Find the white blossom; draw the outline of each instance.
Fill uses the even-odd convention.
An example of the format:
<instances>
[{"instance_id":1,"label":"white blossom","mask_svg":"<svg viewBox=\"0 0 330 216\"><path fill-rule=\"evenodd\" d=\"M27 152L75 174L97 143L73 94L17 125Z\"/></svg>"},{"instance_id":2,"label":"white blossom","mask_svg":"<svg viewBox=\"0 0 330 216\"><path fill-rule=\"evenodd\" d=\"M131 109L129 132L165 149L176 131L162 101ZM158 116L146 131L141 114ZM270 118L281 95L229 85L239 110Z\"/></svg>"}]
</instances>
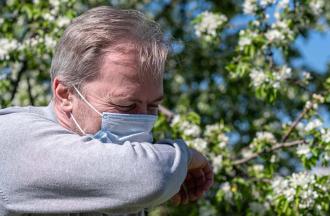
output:
<instances>
[{"instance_id":1,"label":"white blossom","mask_svg":"<svg viewBox=\"0 0 330 216\"><path fill-rule=\"evenodd\" d=\"M212 156L211 158L213 169L215 173L218 173L222 167L223 160L223 156L222 155L218 155L216 156Z\"/></svg>"},{"instance_id":2,"label":"white blossom","mask_svg":"<svg viewBox=\"0 0 330 216\"><path fill-rule=\"evenodd\" d=\"M256 20L252 21L252 24L257 27L261 26L260 25L260 21L259 20Z\"/></svg>"},{"instance_id":3,"label":"white blossom","mask_svg":"<svg viewBox=\"0 0 330 216\"><path fill-rule=\"evenodd\" d=\"M9 53L13 51L14 50L18 49L19 45L18 41L14 39L8 40L10 39L4 38L0 38L0 60L8 60L9 56Z\"/></svg>"},{"instance_id":4,"label":"white blossom","mask_svg":"<svg viewBox=\"0 0 330 216\"><path fill-rule=\"evenodd\" d=\"M276 140L273 134L269 132L257 132L256 137L253 142L263 142L272 143L276 143Z\"/></svg>"},{"instance_id":5,"label":"white blossom","mask_svg":"<svg viewBox=\"0 0 330 216\"><path fill-rule=\"evenodd\" d=\"M286 8L289 6L290 1L288 0L279 0L278 5L277 3L277 7L281 9Z\"/></svg>"},{"instance_id":6,"label":"white blossom","mask_svg":"<svg viewBox=\"0 0 330 216\"><path fill-rule=\"evenodd\" d=\"M35 37L25 39L22 46L19 48L23 49L28 48L33 48L35 47L39 44L43 43L43 39L39 36L33 36Z\"/></svg>"},{"instance_id":7,"label":"white blossom","mask_svg":"<svg viewBox=\"0 0 330 216\"><path fill-rule=\"evenodd\" d=\"M260 5L263 7L270 5L275 3L276 0L260 0Z\"/></svg>"},{"instance_id":8,"label":"white blossom","mask_svg":"<svg viewBox=\"0 0 330 216\"><path fill-rule=\"evenodd\" d=\"M328 153L324 153L323 157L325 161L326 160L330 160L330 155Z\"/></svg>"},{"instance_id":9,"label":"white blossom","mask_svg":"<svg viewBox=\"0 0 330 216\"><path fill-rule=\"evenodd\" d=\"M61 3L61 1L59 0L52 0L51 2L50 0L50 5L53 7L57 8L60 7ZM64 1L62 0L62 2L66 2Z\"/></svg>"},{"instance_id":10,"label":"white blossom","mask_svg":"<svg viewBox=\"0 0 330 216\"><path fill-rule=\"evenodd\" d=\"M222 148L226 147L228 143L229 139L227 135L226 137L226 135L222 133L223 134L219 134L217 138L218 138L219 143L219 147Z\"/></svg>"},{"instance_id":11,"label":"white blossom","mask_svg":"<svg viewBox=\"0 0 330 216\"><path fill-rule=\"evenodd\" d=\"M273 191L275 195L275 198L281 195L285 195L286 199L290 201L292 201L294 197L295 193L295 190L289 186L290 182L290 181L281 177L277 177L273 179L272 184Z\"/></svg>"},{"instance_id":12,"label":"white blossom","mask_svg":"<svg viewBox=\"0 0 330 216\"><path fill-rule=\"evenodd\" d=\"M326 143L330 143L330 129L321 129L321 137L322 141Z\"/></svg>"},{"instance_id":13,"label":"white blossom","mask_svg":"<svg viewBox=\"0 0 330 216\"><path fill-rule=\"evenodd\" d=\"M309 6L313 13L317 15L319 15L321 12L322 14L323 8L325 5L325 4L324 0L312 0L309 2Z\"/></svg>"},{"instance_id":14,"label":"white blossom","mask_svg":"<svg viewBox=\"0 0 330 216\"><path fill-rule=\"evenodd\" d=\"M282 66L278 73L276 75L276 79L278 80L282 80L290 78L292 75L292 69L285 65L283 66Z\"/></svg>"},{"instance_id":15,"label":"white blossom","mask_svg":"<svg viewBox=\"0 0 330 216\"><path fill-rule=\"evenodd\" d=\"M272 28L276 28L283 32L284 33L288 33L289 29L290 31L289 27L288 22L287 22L283 20L277 20L276 22L272 24Z\"/></svg>"},{"instance_id":16,"label":"white blossom","mask_svg":"<svg viewBox=\"0 0 330 216\"><path fill-rule=\"evenodd\" d=\"M258 33L254 31L241 30L239 33L239 40L238 44L240 48L240 50L243 50L245 46L251 45L253 41L257 36L258 38ZM255 25L259 24L259 22L255 22L254 21Z\"/></svg>"},{"instance_id":17,"label":"white blossom","mask_svg":"<svg viewBox=\"0 0 330 216\"><path fill-rule=\"evenodd\" d=\"M311 74L308 72L304 71L303 74L303 79L307 81L311 79Z\"/></svg>"},{"instance_id":18,"label":"white blossom","mask_svg":"<svg viewBox=\"0 0 330 216\"><path fill-rule=\"evenodd\" d=\"M229 182L226 182L220 185L220 189L224 192L224 196L225 200L230 201L231 201L232 197L233 197L233 193L231 189L231 186Z\"/></svg>"},{"instance_id":19,"label":"white blossom","mask_svg":"<svg viewBox=\"0 0 330 216\"><path fill-rule=\"evenodd\" d=\"M239 39L239 43L238 43L240 47L242 47L246 46L251 45L252 41L251 38L246 37L242 37Z\"/></svg>"},{"instance_id":20,"label":"white blossom","mask_svg":"<svg viewBox=\"0 0 330 216\"><path fill-rule=\"evenodd\" d=\"M264 169L264 165L260 164L254 164L256 165L252 165L254 166L252 167L255 172L262 172Z\"/></svg>"},{"instance_id":21,"label":"white blossom","mask_svg":"<svg viewBox=\"0 0 330 216\"><path fill-rule=\"evenodd\" d=\"M285 39L284 35L278 30L276 29L271 29L265 33L265 36L270 43L276 41L281 41Z\"/></svg>"},{"instance_id":22,"label":"white blossom","mask_svg":"<svg viewBox=\"0 0 330 216\"><path fill-rule=\"evenodd\" d=\"M288 22L285 20L280 20L279 14L275 22L271 25L271 29L268 30L265 34L266 39L270 42L268 43L283 43L287 41L285 40L291 40L293 39L293 35L294 33L289 26Z\"/></svg>"},{"instance_id":23,"label":"white blossom","mask_svg":"<svg viewBox=\"0 0 330 216\"><path fill-rule=\"evenodd\" d=\"M199 136L201 131L199 126L195 125L196 124L191 124L187 122L184 122L182 125L184 135L189 136L191 136L195 137Z\"/></svg>"},{"instance_id":24,"label":"white blossom","mask_svg":"<svg viewBox=\"0 0 330 216\"><path fill-rule=\"evenodd\" d=\"M271 81L273 88L277 88L278 89L280 88L280 84L282 81L287 79L291 77L292 75L292 69L285 65L279 69L279 70L272 73L274 77L274 80Z\"/></svg>"},{"instance_id":25,"label":"white blossom","mask_svg":"<svg viewBox=\"0 0 330 216\"><path fill-rule=\"evenodd\" d=\"M302 209L312 208L316 204L315 201L319 196L320 191L327 192L327 188L323 186L316 183L316 178L314 174L309 173L306 172L294 173L288 178L284 178L276 177L272 182L272 186L274 194L275 199L280 196L284 196L291 203L298 194L299 197L299 208Z\"/></svg>"},{"instance_id":26,"label":"white blossom","mask_svg":"<svg viewBox=\"0 0 330 216\"><path fill-rule=\"evenodd\" d=\"M59 28L67 26L70 22L70 19L66 17L61 17L57 19L57 23L58 27L61 27Z\"/></svg>"},{"instance_id":27,"label":"white blossom","mask_svg":"<svg viewBox=\"0 0 330 216\"><path fill-rule=\"evenodd\" d=\"M311 152L309 146L307 145L299 145L297 148L297 154L300 155L306 155L310 153Z\"/></svg>"},{"instance_id":28,"label":"white blossom","mask_svg":"<svg viewBox=\"0 0 330 216\"><path fill-rule=\"evenodd\" d=\"M43 16L44 19L48 21L54 21L55 20L55 16L49 13L45 13Z\"/></svg>"},{"instance_id":29,"label":"white blossom","mask_svg":"<svg viewBox=\"0 0 330 216\"><path fill-rule=\"evenodd\" d=\"M57 41L53 39L55 38L53 38L48 35L46 35L44 39L44 42L46 46L50 49L56 48L55 47L57 42L55 42Z\"/></svg>"},{"instance_id":30,"label":"white blossom","mask_svg":"<svg viewBox=\"0 0 330 216\"><path fill-rule=\"evenodd\" d=\"M296 187L294 188L301 187L303 189L307 189L309 185L310 184L314 184L315 182L315 176L313 174L309 174L306 172L303 172L299 173L293 173L290 180L291 182L291 186Z\"/></svg>"},{"instance_id":31,"label":"white blossom","mask_svg":"<svg viewBox=\"0 0 330 216\"><path fill-rule=\"evenodd\" d=\"M189 146L194 148L198 151L204 153L208 152L208 144L204 139L200 138L198 138L191 140L187 141L187 142Z\"/></svg>"},{"instance_id":32,"label":"white blossom","mask_svg":"<svg viewBox=\"0 0 330 216\"><path fill-rule=\"evenodd\" d=\"M175 82L180 85L181 84L185 83L183 82L185 81L183 76L178 74L177 73L174 77Z\"/></svg>"},{"instance_id":33,"label":"white blossom","mask_svg":"<svg viewBox=\"0 0 330 216\"><path fill-rule=\"evenodd\" d=\"M257 9L257 0L245 0L243 6L243 12L246 14L250 14L254 15L256 13Z\"/></svg>"},{"instance_id":34,"label":"white blossom","mask_svg":"<svg viewBox=\"0 0 330 216\"><path fill-rule=\"evenodd\" d=\"M4 22L4 20L1 16L0 18L0 24L1 26Z\"/></svg>"},{"instance_id":35,"label":"white blossom","mask_svg":"<svg viewBox=\"0 0 330 216\"><path fill-rule=\"evenodd\" d=\"M195 32L198 37L200 37L205 34L206 35L208 35L212 37L215 37L217 33L216 31L227 21L227 17L223 15L216 14L208 11L206 11L200 14L202 19L201 22L196 24L195 27Z\"/></svg>"},{"instance_id":36,"label":"white blossom","mask_svg":"<svg viewBox=\"0 0 330 216\"><path fill-rule=\"evenodd\" d=\"M181 115L175 115L172 120L171 125L173 127L177 126L180 131L186 136L192 137L196 137L200 136L201 132L201 130L199 126L183 119L179 116Z\"/></svg>"},{"instance_id":37,"label":"white blossom","mask_svg":"<svg viewBox=\"0 0 330 216\"><path fill-rule=\"evenodd\" d=\"M241 153L244 159L245 158L250 158L253 154L252 150L248 149L243 149Z\"/></svg>"},{"instance_id":38,"label":"white blossom","mask_svg":"<svg viewBox=\"0 0 330 216\"><path fill-rule=\"evenodd\" d=\"M324 103L325 100L323 96L318 94L313 94L312 97L317 103Z\"/></svg>"},{"instance_id":39,"label":"white blossom","mask_svg":"<svg viewBox=\"0 0 330 216\"><path fill-rule=\"evenodd\" d=\"M322 122L318 119L314 119L310 121L310 123L309 121L305 127L305 131L308 132L309 132L322 126Z\"/></svg>"},{"instance_id":40,"label":"white blossom","mask_svg":"<svg viewBox=\"0 0 330 216\"><path fill-rule=\"evenodd\" d=\"M252 69L251 74L250 72L250 77L252 81L253 86L255 87L259 87L269 81L269 79L267 75L262 71L257 69Z\"/></svg>"},{"instance_id":41,"label":"white blossom","mask_svg":"<svg viewBox=\"0 0 330 216\"><path fill-rule=\"evenodd\" d=\"M213 133L217 133L219 130L219 124L214 124L212 125L207 125L205 129L205 133L204 131L205 136L212 136Z\"/></svg>"},{"instance_id":42,"label":"white blossom","mask_svg":"<svg viewBox=\"0 0 330 216\"><path fill-rule=\"evenodd\" d=\"M206 126L205 130L204 135L210 137L214 134L218 134L219 133L224 129L224 125L219 123L214 123L216 124L208 125Z\"/></svg>"},{"instance_id":43,"label":"white blossom","mask_svg":"<svg viewBox=\"0 0 330 216\"><path fill-rule=\"evenodd\" d=\"M316 109L318 108L318 104L311 101L307 101L305 105L305 108L308 109L313 109L311 108Z\"/></svg>"},{"instance_id":44,"label":"white blossom","mask_svg":"<svg viewBox=\"0 0 330 216\"><path fill-rule=\"evenodd\" d=\"M271 164L272 163L275 163L277 160L277 156L276 155L272 155L270 159Z\"/></svg>"}]
</instances>

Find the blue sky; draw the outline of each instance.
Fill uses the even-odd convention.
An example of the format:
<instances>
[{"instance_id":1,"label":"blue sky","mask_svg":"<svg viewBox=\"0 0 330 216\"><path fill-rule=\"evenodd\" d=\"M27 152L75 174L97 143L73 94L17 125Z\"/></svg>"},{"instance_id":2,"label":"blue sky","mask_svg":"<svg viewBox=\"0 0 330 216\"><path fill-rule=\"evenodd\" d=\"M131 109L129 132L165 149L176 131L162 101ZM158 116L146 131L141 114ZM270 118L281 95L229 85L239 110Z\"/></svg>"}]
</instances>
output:
<instances>
[{"instance_id":1,"label":"blue sky","mask_svg":"<svg viewBox=\"0 0 330 216\"><path fill-rule=\"evenodd\" d=\"M327 65L330 59L330 31L324 32L323 33L315 31L311 31L309 34L307 39L305 39L301 37L299 37L295 43L296 47L302 52L303 57L294 61L294 66L300 66L303 64L305 64L312 69L320 73L324 73L327 69Z\"/></svg>"}]
</instances>

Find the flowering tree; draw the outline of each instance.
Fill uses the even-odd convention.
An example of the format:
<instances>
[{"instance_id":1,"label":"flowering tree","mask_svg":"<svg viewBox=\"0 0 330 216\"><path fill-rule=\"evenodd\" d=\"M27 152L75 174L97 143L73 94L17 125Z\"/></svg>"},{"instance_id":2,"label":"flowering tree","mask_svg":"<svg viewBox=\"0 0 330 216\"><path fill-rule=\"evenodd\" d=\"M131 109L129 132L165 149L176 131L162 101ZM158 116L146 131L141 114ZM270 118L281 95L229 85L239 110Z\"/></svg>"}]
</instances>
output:
<instances>
[{"instance_id":1,"label":"flowering tree","mask_svg":"<svg viewBox=\"0 0 330 216\"><path fill-rule=\"evenodd\" d=\"M112 5L141 10L161 24L167 35L172 35L172 52L168 62L165 80L165 89L167 97L161 109L161 114L155 128L155 135L158 139L166 137L174 138L181 137L191 146L207 155L213 165L217 180L211 191L195 204L177 207L166 205L153 210L152 215L166 214L176 215L329 215L330 192L329 179L328 175L317 175L310 171L315 166L327 166L330 156L330 129L324 127L324 117L319 113L328 113L330 81L328 73L320 74L305 67L292 67L292 60L300 55L294 44L298 37L307 37L310 30L325 31L330 18L329 13L330 9L325 0L247 0L243 2L227 1L178 0L174 1L135 1L111 1ZM50 98L50 91L48 70L55 44L65 27L73 17L90 7L107 3L100 1L67 0L63 1L34 1L23 3L13 0L0 2L0 107L12 105L46 105ZM274 56L281 56L279 60Z\"/></svg>"}]
</instances>

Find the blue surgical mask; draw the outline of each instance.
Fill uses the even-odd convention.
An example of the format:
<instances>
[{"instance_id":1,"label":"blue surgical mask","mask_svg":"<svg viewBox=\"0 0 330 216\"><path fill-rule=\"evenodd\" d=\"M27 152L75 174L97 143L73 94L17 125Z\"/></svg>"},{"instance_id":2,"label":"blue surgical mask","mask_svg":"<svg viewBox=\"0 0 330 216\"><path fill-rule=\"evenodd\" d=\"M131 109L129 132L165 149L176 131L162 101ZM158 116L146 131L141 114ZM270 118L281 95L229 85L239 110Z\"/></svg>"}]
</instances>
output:
<instances>
[{"instance_id":1,"label":"blue surgical mask","mask_svg":"<svg viewBox=\"0 0 330 216\"><path fill-rule=\"evenodd\" d=\"M101 128L96 134L92 135L93 138L99 140L104 143L112 143L121 144L126 141L147 142L152 142L153 139L151 131L155 122L157 118L157 115L134 114L126 114L105 112L101 113L85 99L85 97L80 93L76 87L74 87L78 94L84 101L89 106L102 117ZM81 132L86 135L86 134L80 126L72 114L71 115L73 120Z\"/></svg>"}]
</instances>

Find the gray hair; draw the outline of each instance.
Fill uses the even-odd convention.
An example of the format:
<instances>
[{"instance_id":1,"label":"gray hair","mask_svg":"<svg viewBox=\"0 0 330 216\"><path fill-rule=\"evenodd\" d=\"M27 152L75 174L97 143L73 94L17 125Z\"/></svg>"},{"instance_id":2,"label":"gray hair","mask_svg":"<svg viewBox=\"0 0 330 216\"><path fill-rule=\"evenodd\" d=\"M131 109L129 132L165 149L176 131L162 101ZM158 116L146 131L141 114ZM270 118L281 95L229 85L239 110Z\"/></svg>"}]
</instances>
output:
<instances>
[{"instance_id":1,"label":"gray hair","mask_svg":"<svg viewBox=\"0 0 330 216\"><path fill-rule=\"evenodd\" d=\"M150 74L153 78L158 79L162 77L169 47L169 43L165 40L158 24L155 22L146 18L141 12L134 10L125 10L117 9L107 6L102 6L87 11L75 19L66 29L56 47L50 70L52 83L55 77L60 76L62 81L67 85L71 87L76 85L80 90L84 83L94 80L98 77L99 71L102 64L103 58L106 52L116 51L127 52L124 48L118 45L128 42L134 44L134 50L136 50L138 55L138 60L139 76L142 77Z\"/></svg>"}]
</instances>

